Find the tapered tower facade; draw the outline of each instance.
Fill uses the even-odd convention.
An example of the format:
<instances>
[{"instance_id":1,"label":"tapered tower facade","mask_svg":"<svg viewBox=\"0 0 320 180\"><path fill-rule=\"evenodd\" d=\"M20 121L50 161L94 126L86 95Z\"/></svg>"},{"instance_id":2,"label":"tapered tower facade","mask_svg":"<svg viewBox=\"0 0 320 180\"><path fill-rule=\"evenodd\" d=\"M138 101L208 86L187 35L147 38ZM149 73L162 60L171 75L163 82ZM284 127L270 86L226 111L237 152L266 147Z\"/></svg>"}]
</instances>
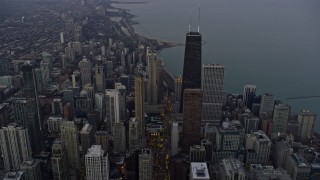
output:
<instances>
[{"instance_id":1,"label":"tapered tower facade","mask_svg":"<svg viewBox=\"0 0 320 180\"><path fill-rule=\"evenodd\" d=\"M193 89L201 89L201 76L202 60L201 62L202 37L200 33L198 32L189 32L186 34L185 53L184 57L183 76L181 93L180 108L180 113L182 113L183 109L183 95L184 89L188 88Z\"/></svg>"}]
</instances>

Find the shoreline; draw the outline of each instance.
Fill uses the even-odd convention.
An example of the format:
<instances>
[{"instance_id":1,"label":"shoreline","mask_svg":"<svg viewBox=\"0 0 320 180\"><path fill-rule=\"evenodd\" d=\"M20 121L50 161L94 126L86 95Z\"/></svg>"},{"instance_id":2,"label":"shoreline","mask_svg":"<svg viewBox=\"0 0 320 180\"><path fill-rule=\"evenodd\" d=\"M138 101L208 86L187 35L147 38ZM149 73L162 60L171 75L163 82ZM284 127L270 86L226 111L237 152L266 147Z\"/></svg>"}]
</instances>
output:
<instances>
[{"instance_id":1,"label":"shoreline","mask_svg":"<svg viewBox=\"0 0 320 180\"><path fill-rule=\"evenodd\" d=\"M130 10L122 8L114 7L113 4L143 4L148 2L135 2L115 1L111 1L109 2L109 6L108 8L117 10L120 12L118 17L121 17L121 21L117 22L121 27L121 31L128 37L131 37L143 42L152 48L158 51L160 51L167 48L170 48L185 45L182 43L165 40L163 40L153 37L149 37L140 33L136 32L133 26L141 24L137 21L133 20L137 16L128 12ZM110 18L114 17L116 16L112 16Z\"/></svg>"}]
</instances>

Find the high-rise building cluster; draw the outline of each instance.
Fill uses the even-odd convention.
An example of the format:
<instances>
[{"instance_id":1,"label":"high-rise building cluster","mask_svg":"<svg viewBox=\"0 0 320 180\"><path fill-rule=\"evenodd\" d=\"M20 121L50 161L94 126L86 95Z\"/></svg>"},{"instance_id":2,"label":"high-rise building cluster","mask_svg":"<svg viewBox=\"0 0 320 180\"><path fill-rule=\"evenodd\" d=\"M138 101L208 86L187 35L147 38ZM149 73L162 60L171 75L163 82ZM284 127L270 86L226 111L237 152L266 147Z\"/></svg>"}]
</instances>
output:
<instances>
[{"instance_id":1,"label":"high-rise building cluster","mask_svg":"<svg viewBox=\"0 0 320 180\"><path fill-rule=\"evenodd\" d=\"M44 5L33 17L15 18L11 25L16 24L20 27L28 28L34 19L40 18L39 28L43 22L55 30L44 29L51 37L36 39L31 35L26 44L22 39L12 40L10 36L0 39L7 41L0 45L0 64L0 179L11 180L41 180L45 179L64 180L76 180L81 179L96 180L125 179L129 180L176 179L202 180L217 179L227 180L280 179L289 180L320 179L320 135L313 133L317 114L307 109L297 113L289 104L276 99L271 93L257 94L258 87L253 84L245 84L240 94L225 92L224 85L226 69L222 63L202 64L202 33L190 31L186 33L183 73L174 78L156 52L167 44L136 35L132 29L126 11L110 10L99 2L84 0L80 3L66 1L67 6L52 5L52 9L46 10ZM125 16L117 24L110 14ZM1 32L9 33L7 28L1 28ZM50 26L54 21L57 26ZM69 11L63 12L65 8Z\"/></svg>"}]
</instances>

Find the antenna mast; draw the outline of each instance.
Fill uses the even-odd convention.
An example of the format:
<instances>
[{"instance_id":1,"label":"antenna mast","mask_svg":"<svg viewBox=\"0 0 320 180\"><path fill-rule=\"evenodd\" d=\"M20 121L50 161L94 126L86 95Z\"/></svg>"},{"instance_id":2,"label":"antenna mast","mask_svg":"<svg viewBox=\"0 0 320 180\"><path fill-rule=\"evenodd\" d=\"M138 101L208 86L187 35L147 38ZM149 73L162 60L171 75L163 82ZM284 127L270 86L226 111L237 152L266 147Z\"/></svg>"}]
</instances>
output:
<instances>
[{"instance_id":1,"label":"antenna mast","mask_svg":"<svg viewBox=\"0 0 320 180\"><path fill-rule=\"evenodd\" d=\"M199 4L199 8L198 6L199 11L198 18L199 18L198 21L198 32L200 32L200 2Z\"/></svg>"},{"instance_id":2,"label":"antenna mast","mask_svg":"<svg viewBox=\"0 0 320 180\"><path fill-rule=\"evenodd\" d=\"M190 7L189 14L189 33L191 30L191 9Z\"/></svg>"}]
</instances>

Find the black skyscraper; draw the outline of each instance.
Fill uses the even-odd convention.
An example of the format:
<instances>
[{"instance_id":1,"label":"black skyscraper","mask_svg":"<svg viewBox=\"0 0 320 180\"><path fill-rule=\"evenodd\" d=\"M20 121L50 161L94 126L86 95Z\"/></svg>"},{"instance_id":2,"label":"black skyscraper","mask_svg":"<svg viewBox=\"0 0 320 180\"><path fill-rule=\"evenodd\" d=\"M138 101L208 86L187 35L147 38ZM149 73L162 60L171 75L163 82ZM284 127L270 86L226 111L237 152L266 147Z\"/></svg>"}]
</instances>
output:
<instances>
[{"instance_id":1,"label":"black skyscraper","mask_svg":"<svg viewBox=\"0 0 320 180\"><path fill-rule=\"evenodd\" d=\"M198 32L188 32L186 35L185 54L184 58L183 77L181 97L180 104L180 113L182 113L183 109L183 95L184 89L188 88L193 89L201 89L201 67L202 63L201 58L201 54L202 38L200 33Z\"/></svg>"},{"instance_id":2,"label":"black skyscraper","mask_svg":"<svg viewBox=\"0 0 320 180\"><path fill-rule=\"evenodd\" d=\"M31 145L32 151L35 155L40 153L42 148L41 123L40 109L40 105L38 97L37 85L34 68L33 68L32 64L28 63L27 63L23 65L21 69L23 73L24 88L24 92L27 102L28 106L27 115L28 119L25 123L28 129L29 137Z\"/></svg>"}]
</instances>

